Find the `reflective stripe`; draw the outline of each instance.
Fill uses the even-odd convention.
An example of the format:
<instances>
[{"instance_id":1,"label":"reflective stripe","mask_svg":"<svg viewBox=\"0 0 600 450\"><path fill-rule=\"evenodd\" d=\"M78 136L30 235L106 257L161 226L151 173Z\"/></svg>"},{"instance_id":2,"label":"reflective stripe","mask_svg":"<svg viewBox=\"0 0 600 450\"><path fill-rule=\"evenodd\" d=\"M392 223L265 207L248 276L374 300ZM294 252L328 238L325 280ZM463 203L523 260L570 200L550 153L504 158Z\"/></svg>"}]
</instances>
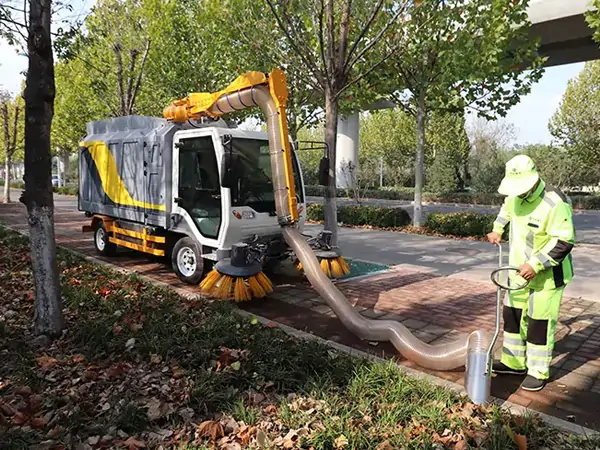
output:
<instances>
[{"instance_id":1,"label":"reflective stripe","mask_svg":"<svg viewBox=\"0 0 600 450\"><path fill-rule=\"evenodd\" d=\"M546 255L542 254L540 254L536 255L536 257L540 262L543 266L544 269L548 269L552 267L552 264L550 260Z\"/></svg>"},{"instance_id":2,"label":"reflective stripe","mask_svg":"<svg viewBox=\"0 0 600 450\"><path fill-rule=\"evenodd\" d=\"M554 201L549 198L547 194L545 194L542 200L550 206L550 208L552 208L557 205L556 204Z\"/></svg>"},{"instance_id":3,"label":"reflective stripe","mask_svg":"<svg viewBox=\"0 0 600 450\"><path fill-rule=\"evenodd\" d=\"M509 222L509 220L503 217L499 216L498 216L495 221L497 223L503 226L507 225Z\"/></svg>"},{"instance_id":4,"label":"reflective stripe","mask_svg":"<svg viewBox=\"0 0 600 450\"><path fill-rule=\"evenodd\" d=\"M534 232L530 230L527 235L526 238L526 242L525 257L528 261L531 257L533 252L534 242Z\"/></svg>"},{"instance_id":5,"label":"reflective stripe","mask_svg":"<svg viewBox=\"0 0 600 450\"><path fill-rule=\"evenodd\" d=\"M534 292L536 292L532 289L529 290L528 310L528 316L531 317L533 316L534 306Z\"/></svg>"},{"instance_id":6,"label":"reflective stripe","mask_svg":"<svg viewBox=\"0 0 600 450\"><path fill-rule=\"evenodd\" d=\"M540 348L534 348L528 345L527 349L527 353L528 361L530 357L531 357L533 361L533 358L551 358L552 356L552 350Z\"/></svg>"},{"instance_id":7,"label":"reflective stripe","mask_svg":"<svg viewBox=\"0 0 600 450\"><path fill-rule=\"evenodd\" d=\"M546 362L545 362L538 360L533 360L529 361L528 359L527 364L528 369L531 369L539 371L543 373L547 372L549 368L550 364L550 361Z\"/></svg>"},{"instance_id":8,"label":"reflective stripe","mask_svg":"<svg viewBox=\"0 0 600 450\"><path fill-rule=\"evenodd\" d=\"M507 345L511 345L525 348L526 343L525 342L525 341L519 338L515 338L508 336L504 336L503 341L503 343Z\"/></svg>"},{"instance_id":9,"label":"reflective stripe","mask_svg":"<svg viewBox=\"0 0 600 450\"><path fill-rule=\"evenodd\" d=\"M507 356L516 357L523 357L523 359L526 355L526 351L524 350L515 350L505 347L503 347L503 353L507 355Z\"/></svg>"}]
</instances>

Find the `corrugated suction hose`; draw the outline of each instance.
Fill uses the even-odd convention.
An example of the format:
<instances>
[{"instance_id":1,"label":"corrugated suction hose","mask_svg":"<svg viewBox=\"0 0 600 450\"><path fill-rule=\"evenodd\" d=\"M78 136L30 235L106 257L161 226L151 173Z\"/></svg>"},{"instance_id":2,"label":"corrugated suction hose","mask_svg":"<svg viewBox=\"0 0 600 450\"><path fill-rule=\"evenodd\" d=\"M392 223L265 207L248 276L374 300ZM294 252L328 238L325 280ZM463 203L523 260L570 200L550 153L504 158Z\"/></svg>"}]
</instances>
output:
<instances>
[{"instance_id":1,"label":"corrugated suction hose","mask_svg":"<svg viewBox=\"0 0 600 450\"><path fill-rule=\"evenodd\" d=\"M323 272L315 255L310 246L294 225L283 227L283 236L302 264L304 272L311 284L348 329L363 339L375 341L390 341L401 355L423 367L435 370L452 370L466 365L465 386L468 394L473 402L478 404L487 401L490 390L490 381L489 362L487 355L491 340L488 333L478 330L468 336L446 344L430 345L419 340L401 323L389 320L371 320L363 317L354 310L345 297ZM279 217L290 217L284 166L284 155L278 121L278 111L267 87L263 86L256 86L235 93L222 96L213 107L213 112L222 114L256 105L260 107L267 120L270 153L276 208Z\"/></svg>"}]
</instances>

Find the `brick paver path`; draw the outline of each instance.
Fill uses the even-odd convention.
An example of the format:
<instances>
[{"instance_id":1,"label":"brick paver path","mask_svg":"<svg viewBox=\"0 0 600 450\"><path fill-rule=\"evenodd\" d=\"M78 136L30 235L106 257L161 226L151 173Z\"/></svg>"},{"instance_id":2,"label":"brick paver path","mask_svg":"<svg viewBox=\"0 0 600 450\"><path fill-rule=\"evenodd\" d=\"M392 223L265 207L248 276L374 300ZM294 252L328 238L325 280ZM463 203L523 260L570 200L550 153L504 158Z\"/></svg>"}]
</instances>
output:
<instances>
[{"instance_id":1,"label":"brick paver path","mask_svg":"<svg viewBox=\"0 0 600 450\"><path fill-rule=\"evenodd\" d=\"M347 281L338 285L353 306L366 317L399 320L422 340L434 344L446 342L476 329L493 330L495 313L495 287L491 284L437 276L429 272L405 267L396 267L389 272L371 277ZM494 378L492 385L492 394L497 397L595 429L600 430L600 304L579 299L564 298L557 332L552 381L542 392L530 393L518 389L521 377ZM333 313L307 284L298 280L278 280L277 290L270 298L241 305L243 309L304 331L385 357L395 358L400 363L460 384L464 382L462 369L448 372L437 372L424 370L401 358L389 343L369 343L361 340L346 330ZM55 215L57 240L59 244L94 256L94 247L91 234L81 234L81 226L89 222L84 216L70 208L58 207ZM101 258L115 265L192 292L199 293L198 287L183 285L172 272L157 259L129 252L113 258ZM0 221L16 229L27 230L23 205L13 203L9 205L0 205Z\"/></svg>"}]
</instances>

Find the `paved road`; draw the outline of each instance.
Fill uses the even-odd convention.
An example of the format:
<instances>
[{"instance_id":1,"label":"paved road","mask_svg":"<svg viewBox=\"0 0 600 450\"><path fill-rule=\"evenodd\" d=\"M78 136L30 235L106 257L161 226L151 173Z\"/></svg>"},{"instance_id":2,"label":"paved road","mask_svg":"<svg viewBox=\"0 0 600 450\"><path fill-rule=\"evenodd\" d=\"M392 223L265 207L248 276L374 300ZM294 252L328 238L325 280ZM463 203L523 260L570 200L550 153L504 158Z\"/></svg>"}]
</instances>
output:
<instances>
[{"instance_id":1,"label":"paved road","mask_svg":"<svg viewBox=\"0 0 600 450\"><path fill-rule=\"evenodd\" d=\"M576 210L574 213L574 222L577 234L577 242L591 244L600 244L600 211L592 211ZM462 211L492 214L497 214L499 208L474 205L450 204L432 204L423 206L423 211L425 215L436 212L458 212ZM377 206L400 207L408 211L412 218L413 208L411 202L392 200L365 200L362 204ZM354 204L352 200L346 199L338 199L338 205L349 205ZM309 202L319 203L323 201L322 197L307 197Z\"/></svg>"},{"instance_id":2,"label":"paved road","mask_svg":"<svg viewBox=\"0 0 600 450\"><path fill-rule=\"evenodd\" d=\"M351 258L391 265L399 265L427 270L439 275L479 281L489 281L489 274L497 265L497 250L485 242L441 238L393 232L343 228L340 232L340 245L344 254ZM600 245L578 244L573 252L577 279L568 288L568 296L579 297L589 300L600 301L600 279L596 275L600 262ZM66 210L77 210L77 201L74 197L55 195L55 208ZM321 227L316 225L309 225L306 231L315 235ZM16 192L15 200L21 192Z\"/></svg>"}]
</instances>

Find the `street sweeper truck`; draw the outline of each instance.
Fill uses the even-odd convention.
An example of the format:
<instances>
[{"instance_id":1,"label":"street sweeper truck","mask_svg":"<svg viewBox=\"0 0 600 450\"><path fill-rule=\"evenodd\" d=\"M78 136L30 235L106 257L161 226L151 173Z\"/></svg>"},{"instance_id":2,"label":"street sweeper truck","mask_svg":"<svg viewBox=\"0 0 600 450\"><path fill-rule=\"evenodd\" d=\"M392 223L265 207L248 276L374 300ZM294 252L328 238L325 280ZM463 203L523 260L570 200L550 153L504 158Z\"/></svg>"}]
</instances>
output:
<instances>
[{"instance_id":1,"label":"street sweeper truck","mask_svg":"<svg viewBox=\"0 0 600 450\"><path fill-rule=\"evenodd\" d=\"M286 248L301 265L305 276L345 326L366 341L390 341L403 356L423 367L436 370L450 370L466 366L465 388L472 401L478 404L488 401L491 381L491 351L497 337L481 329L450 343L432 345L422 342L398 321L369 319L359 314L323 270L320 258L339 258L339 253L328 247L327 234L313 242L302 233L304 202L301 174L289 141L286 115L287 87L284 73L276 69L270 73L250 72L239 77L224 90L213 93L195 93L174 102L162 111L166 121L143 118L128 118L92 124L80 150L80 209L92 216L91 230L95 232L95 241L98 251L112 253L118 245L158 255L171 253L176 271L188 281L201 282L203 291L216 293L223 298L234 296L240 301L264 295L272 288L261 270L266 256L282 254L277 248ZM256 134L213 127L195 128L191 125L205 117L216 119L235 110L259 107L267 122L267 142ZM212 271L205 276L203 259L213 261ZM258 226L245 228L240 224L260 222ZM322 161L323 173L328 174L327 161ZM135 152L139 157L126 157ZM502 305L499 292L497 305ZM266 241L262 248L256 244Z\"/></svg>"}]
</instances>

